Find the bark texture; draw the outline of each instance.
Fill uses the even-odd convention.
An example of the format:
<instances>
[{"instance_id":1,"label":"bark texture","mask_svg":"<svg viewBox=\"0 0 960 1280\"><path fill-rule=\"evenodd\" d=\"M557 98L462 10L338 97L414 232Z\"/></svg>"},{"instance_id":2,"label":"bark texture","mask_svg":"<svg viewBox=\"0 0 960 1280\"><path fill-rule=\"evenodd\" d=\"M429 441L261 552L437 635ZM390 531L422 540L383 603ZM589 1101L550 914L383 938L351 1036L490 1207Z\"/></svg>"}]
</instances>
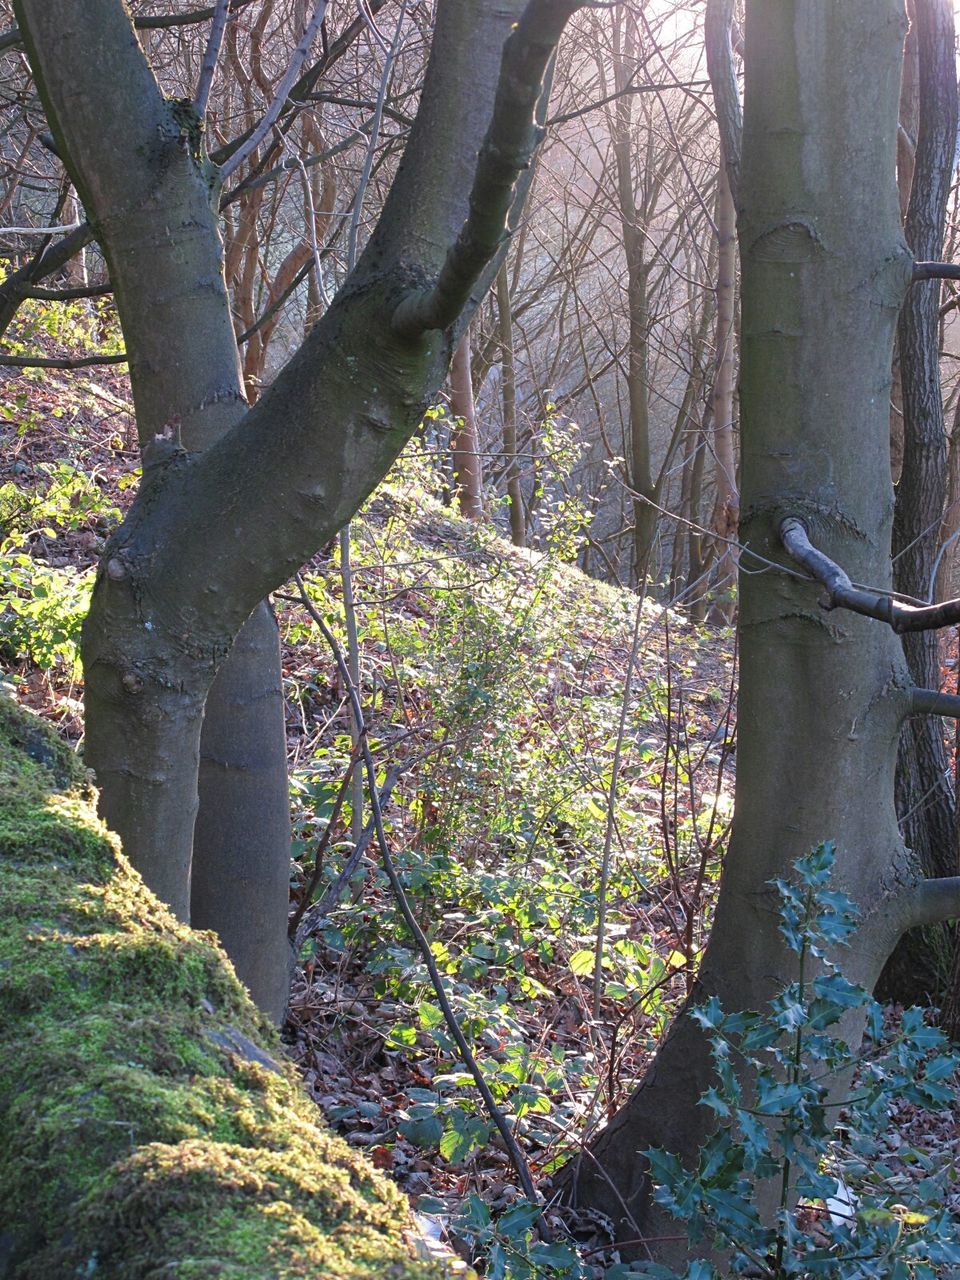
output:
<instances>
[{"instance_id":1,"label":"bark texture","mask_svg":"<svg viewBox=\"0 0 960 1280\"><path fill-rule=\"evenodd\" d=\"M889 543L893 500L888 455L891 351L897 314L910 278L911 260L901 234L894 172L904 7L896 0L747 0L746 79L739 229L742 271L742 539L750 549L772 560L782 559L776 531L787 512L800 515L856 580L890 586ZM863 921L847 965L851 978L872 986L898 935L900 895L908 895L918 876L898 833L892 796L897 733L908 706L908 676L899 642L887 627L862 617L822 613L814 587L785 574L746 574L740 600L739 745L734 826L714 924L693 999L716 993L726 1009L761 1008L781 983L793 977L777 928L777 895L768 882L821 840L838 844L838 884L861 906ZM687 1253L672 1219L664 1221L650 1198L641 1149L660 1145L691 1159L706 1135L710 1113L696 1102L710 1080L705 1047L692 1021L681 1016L634 1096L593 1143L571 1177L580 1201L601 1207L616 1220L623 1239L652 1238L633 1252L678 1265Z\"/></svg>"},{"instance_id":2,"label":"bark texture","mask_svg":"<svg viewBox=\"0 0 960 1280\"><path fill-rule=\"evenodd\" d=\"M939 371L939 281L916 283L907 295L898 326L899 371L903 413L903 458L896 494L893 540L895 587L903 593L926 601L932 588L947 486L947 445ZM957 93L954 45L954 13L950 0L916 0L913 9L919 71L917 141L904 235L916 260L940 259L957 134ZM897 777L897 805L904 837L928 876L950 876L958 871L956 813L950 765L940 718L924 715L907 721L901 738ZM944 925L904 938L886 969L881 988L886 996L911 1004L941 997L949 979L952 937ZM939 633L931 631L904 635L904 648L912 680L918 687L937 688L940 680Z\"/></svg>"},{"instance_id":3,"label":"bark texture","mask_svg":"<svg viewBox=\"0 0 960 1280\"><path fill-rule=\"evenodd\" d=\"M237 422L247 409L224 279L216 205L216 172L201 152L199 121L188 105L163 99L122 7L113 0L98 0L81 15L74 7L25 1L17 11L45 106L109 267L125 341L144 465L179 443L186 451L201 451ZM173 718L165 762L152 764L151 801L144 809L128 785L129 737L105 728L96 685L88 670L87 757L101 781L104 817L123 835L128 852L146 879L182 919L218 931L241 976L267 1013L279 1020L286 1003L289 967L284 936L287 913L290 842L279 648L269 609L261 605L247 625L237 656L228 655L218 675L199 744L185 706ZM202 755L198 795L176 813L166 808L170 779L197 768ZM154 824L174 821L182 835L166 849L149 835ZM138 677L125 670L124 696L143 700ZM191 891L194 877L200 885L199 915L192 916ZM199 807L201 821L188 848L187 835ZM104 123L104 97L112 108ZM183 751L175 740L184 728Z\"/></svg>"}]
</instances>

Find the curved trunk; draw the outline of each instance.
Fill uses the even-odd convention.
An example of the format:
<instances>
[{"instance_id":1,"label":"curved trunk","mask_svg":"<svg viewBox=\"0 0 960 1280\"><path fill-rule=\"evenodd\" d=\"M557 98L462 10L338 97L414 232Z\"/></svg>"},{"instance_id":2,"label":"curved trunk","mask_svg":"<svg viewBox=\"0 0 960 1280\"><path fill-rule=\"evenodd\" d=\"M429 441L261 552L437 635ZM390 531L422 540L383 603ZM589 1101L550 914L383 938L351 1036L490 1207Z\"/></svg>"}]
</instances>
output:
<instances>
[{"instance_id":1,"label":"curved trunk","mask_svg":"<svg viewBox=\"0 0 960 1280\"><path fill-rule=\"evenodd\" d=\"M742 275L742 541L757 555L781 562L778 525L790 513L803 517L827 553L844 564L855 580L890 586L889 388L893 332L911 268L900 230L894 172L903 16L899 0L781 0L747 0L746 86L740 228ZM778 930L777 895L769 881L821 840L837 842L837 884L860 905L864 920L847 966L851 979L872 986L901 929L898 889L917 877L897 830L892 789L897 734L908 705L908 677L898 639L883 625L852 615L823 614L815 586L789 574L745 574L740 601L739 745L734 825L715 920L693 997L697 1001L714 992L726 1010L761 1008L793 973ZM657 1144L692 1159L709 1130L710 1112L696 1103L710 1079L706 1048L693 1022L680 1018L638 1090L597 1139L578 1168L577 1197L610 1213L624 1239L650 1238L635 1254L677 1265L688 1253L675 1224L652 1204L640 1150ZM848 56L852 46L860 52L853 71Z\"/></svg>"},{"instance_id":2,"label":"curved trunk","mask_svg":"<svg viewBox=\"0 0 960 1280\"><path fill-rule=\"evenodd\" d=\"M135 40L123 41L130 28L128 16L112 0L98 0L81 15L65 7L24 2L17 8L45 105L107 259L128 352L140 442L148 468L151 445L158 438L201 452L239 420L246 408L223 274L212 171L199 152L199 123L163 97ZM217 681L222 690L208 707L198 752L218 763L203 769L187 803L177 798L181 774L196 770L203 697L196 692L158 715L169 716L169 758L161 770L147 755L134 767L148 740L115 721L93 669L105 637L85 632L84 660L88 670L86 758L97 774L104 817L122 836L126 853L148 883L185 920L219 932L239 975L274 1019L283 1016L289 965L274 941L285 937L289 888L290 829L285 768L273 767L258 775L259 797L249 797L249 760L257 755L285 761L281 676L277 643L264 647L260 635L264 623L248 622L237 658L227 655ZM99 127L93 144L88 134L103 116L97 91L75 104L74 85L80 66L65 81L50 73L61 57L77 58L90 76L110 76L117 94L127 93L123 126L150 139L134 161ZM144 702L143 676L134 672L136 650L123 660L121 705ZM191 911L191 874L203 885L199 921ZM145 802L134 799L133 771L142 778ZM241 828L223 815L246 815ZM143 271L145 247L150 250L151 270ZM192 827L199 803L201 819L198 835ZM132 720L143 728L139 707Z\"/></svg>"}]
</instances>

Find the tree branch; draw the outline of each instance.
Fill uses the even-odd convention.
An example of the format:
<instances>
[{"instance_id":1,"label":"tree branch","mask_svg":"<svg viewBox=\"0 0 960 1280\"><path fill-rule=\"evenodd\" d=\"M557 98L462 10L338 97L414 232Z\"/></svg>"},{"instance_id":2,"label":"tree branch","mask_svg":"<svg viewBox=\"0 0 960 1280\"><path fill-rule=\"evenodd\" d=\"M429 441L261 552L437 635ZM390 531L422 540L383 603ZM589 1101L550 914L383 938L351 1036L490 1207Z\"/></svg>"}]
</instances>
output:
<instances>
[{"instance_id":1,"label":"tree branch","mask_svg":"<svg viewBox=\"0 0 960 1280\"><path fill-rule=\"evenodd\" d=\"M0 283L0 337L4 333L33 285L61 268L93 239L93 233L88 223L79 228L55 243L41 248L30 261Z\"/></svg>"},{"instance_id":2,"label":"tree branch","mask_svg":"<svg viewBox=\"0 0 960 1280\"><path fill-rule=\"evenodd\" d=\"M29 288L25 290L23 296L28 299L63 302L81 299L87 299L112 294L113 288L110 283L100 285L82 286L60 289L52 289L40 287Z\"/></svg>"},{"instance_id":3,"label":"tree branch","mask_svg":"<svg viewBox=\"0 0 960 1280\"><path fill-rule=\"evenodd\" d=\"M37 236L42 237L68 233L79 230L83 224L79 222L55 225L45 227L39 226L35 227L27 226L0 226L0 237L9 235L24 236Z\"/></svg>"},{"instance_id":4,"label":"tree branch","mask_svg":"<svg viewBox=\"0 0 960 1280\"><path fill-rule=\"evenodd\" d=\"M932 630L960 623L960 599L949 600L936 605L924 606L908 605L891 597L854 587L845 571L810 543L805 525L798 519L790 516L780 524L780 538L791 558L802 566L828 590L828 600L824 608L842 608L886 623L897 633Z\"/></svg>"},{"instance_id":5,"label":"tree branch","mask_svg":"<svg viewBox=\"0 0 960 1280\"><path fill-rule=\"evenodd\" d=\"M280 133L285 133L289 128L295 116L309 101L314 87L319 79L334 63L340 59L365 28L364 19L357 17L329 47L324 49L322 56L301 74L300 78L290 91L286 105L281 114ZM253 127L210 154L210 160L222 166L238 148L243 146L253 131ZM388 0L366 0L367 12L375 16L384 7ZM267 149L268 156L276 149L272 146ZM261 157L261 165L267 157Z\"/></svg>"},{"instance_id":6,"label":"tree branch","mask_svg":"<svg viewBox=\"0 0 960 1280\"><path fill-rule=\"evenodd\" d=\"M401 301L392 317L395 333L411 339L431 330L445 330L459 317L479 276L497 252L506 236L507 218L513 202L515 184L520 174L529 167L535 150L544 135L534 121L534 110L541 97L544 78L563 27L581 5L577 0L531 0L505 45L492 119L478 157L467 218L454 245L449 250L434 286L427 290L414 290Z\"/></svg>"},{"instance_id":7,"label":"tree branch","mask_svg":"<svg viewBox=\"0 0 960 1280\"><path fill-rule=\"evenodd\" d=\"M960 280L960 264L932 261L919 261L914 263L912 275L912 283L920 282L935 279L949 279Z\"/></svg>"},{"instance_id":8,"label":"tree branch","mask_svg":"<svg viewBox=\"0 0 960 1280\"><path fill-rule=\"evenodd\" d=\"M210 7L181 14L139 15L133 19L136 29L162 29L199 24L215 16L216 8ZM19 27L14 26L0 35L0 53L22 44L22 37ZM231 0L228 11L233 14L251 4L254 0Z\"/></svg>"},{"instance_id":9,"label":"tree branch","mask_svg":"<svg viewBox=\"0 0 960 1280\"><path fill-rule=\"evenodd\" d=\"M707 0L704 35L707 66L712 87L720 137L722 157L735 206L738 200L742 141L742 112L735 68L732 29L734 18L734 0Z\"/></svg>"},{"instance_id":10,"label":"tree branch","mask_svg":"<svg viewBox=\"0 0 960 1280\"><path fill-rule=\"evenodd\" d=\"M217 3L194 98L194 105L198 118L202 121L205 117L210 92L219 59L229 12L228 0L217 0Z\"/></svg>"},{"instance_id":11,"label":"tree branch","mask_svg":"<svg viewBox=\"0 0 960 1280\"><path fill-rule=\"evenodd\" d=\"M904 930L960 918L960 876L922 880L904 899L902 905L901 925Z\"/></svg>"},{"instance_id":12,"label":"tree branch","mask_svg":"<svg viewBox=\"0 0 960 1280\"><path fill-rule=\"evenodd\" d=\"M99 365L126 363L128 359L126 353L73 358L50 358L35 356L13 356L0 353L0 367L6 366L24 368L74 369Z\"/></svg>"},{"instance_id":13,"label":"tree branch","mask_svg":"<svg viewBox=\"0 0 960 1280\"><path fill-rule=\"evenodd\" d=\"M955 718L960 718L960 696L947 694L936 690L915 687L910 690L910 701L908 714L913 715L923 714Z\"/></svg>"},{"instance_id":14,"label":"tree branch","mask_svg":"<svg viewBox=\"0 0 960 1280\"><path fill-rule=\"evenodd\" d=\"M286 71L266 112L255 129L242 145L230 155L223 165L221 173L223 179L236 170L256 149L272 129L298 80L309 50L325 16L328 0L318 0L311 18L291 58Z\"/></svg>"}]
</instances>

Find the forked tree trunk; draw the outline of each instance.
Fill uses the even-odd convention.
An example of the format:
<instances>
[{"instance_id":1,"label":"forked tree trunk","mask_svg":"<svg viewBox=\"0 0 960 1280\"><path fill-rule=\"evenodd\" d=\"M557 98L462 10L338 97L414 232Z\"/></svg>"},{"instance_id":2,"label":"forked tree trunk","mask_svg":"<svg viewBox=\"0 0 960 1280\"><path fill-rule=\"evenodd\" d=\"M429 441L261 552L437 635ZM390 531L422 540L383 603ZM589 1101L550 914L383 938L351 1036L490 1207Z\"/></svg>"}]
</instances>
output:
<instances>
[{"instance_id":1,"label":"forked tree trunk","mask_svg":"<svg viewBox=\"0 0 960 1280\"><path fill-rule=\"evenodd\" d=\"M17 0L16 13L48 115L106 251L123 322L144 446L144 479L129 514L108 544L84 630L88 757L98 776L103 810L137 868L184 918L189 912L202 722L207 693L242 627L259 603L340 529L396 458L446 374L451 350L498 269L507 219L523 202L538 134L533 124L547 62L577 0L451 0L439 7L421 105L383 215L349 281L293 358L252 410L244 405L223 275L215 205L217 174L203 154L200 124L186 103L164 99L141 52L123 0L89 0L81 15L72 0ZM250 944L261 902L234 907L233 838L255 808L246 795L226 823L231 769L250 783L280 777L273 748L260 757L229 731L207 734L205 777L216 797L209 824L225 856L201 889L205 912L228 906L219 926ZM274 667L252 689L242 672L217 699L277 740ZM272 631L261 617L258 633L238 649L238 662L275 645ZM275 866L256 890L264 896L280 888ZM265 804L267 819L285 824L284 805ZM245 878L259 862L243 858Z\"/></svg>"},{"instance_id":2,"label":"forked tree trunk","mask_svg":"<svg viewBox=\"0 0 960 1280\"><path fill-rule=\"evenodd\" d=\"M784 559L777 532L786 515L802 517L817 542L858 581L890 587L889 395L892 337L912 266L900 230L894 170L903 19L902 0L747 0L745 116L739 223L742 273L742 541L751 551L775 561ZM725 1009L761 1009L781 983L795 977L778 931L777 896L769 882L814 845L830 838L838 844L837 882L863 910L863 923L845 962L851 979L872 986L908 917L917 872L897 831L892 784L899 727L907 712L909 679L899 642L885 626L850 614L824 613L815 585L772 571L744 576L739 604L741 672L735 818L713 927L693 999L716 993ZM640 1152L652 1144L692 1157L708 1132L710 1111L696 1102L710 1080L706 1048L692 1020L680 1017L639 1088L580 1160L575 1178L579 1199L609 1212L625 1240L645 1234L654 1257L676 1266L687 1254L676 1227L653 1206Z\"/></svg>"}]
</instances>

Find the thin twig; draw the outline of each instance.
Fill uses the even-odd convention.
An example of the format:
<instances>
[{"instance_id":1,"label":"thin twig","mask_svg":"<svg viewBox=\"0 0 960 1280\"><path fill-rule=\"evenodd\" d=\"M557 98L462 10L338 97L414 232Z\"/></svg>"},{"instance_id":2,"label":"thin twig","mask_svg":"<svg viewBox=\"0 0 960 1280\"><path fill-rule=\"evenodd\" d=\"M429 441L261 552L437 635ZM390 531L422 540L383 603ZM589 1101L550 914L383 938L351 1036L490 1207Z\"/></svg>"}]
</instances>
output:
<instances>
[{"instance_id":1,"label":"thin twig","mask_svg":"<svg viewBox=\"0 0 960 1280\"><path fill-rule=\"evenodd\" d=\"M286 71L279 84L274 97L259 124L243 144L226 159L221 169L221 181L237 170L254 152L273 127L289 97L290 93L297 81L316 34L322 23L326 12L328 0L318 0L312 17L291 58Z\"/></svg>"},{"instance_id":2,"label":"thin twig","mask_svg":"<svg viewBox=\"0 0 960 1280\"><path fill-rule=\"evenodd\" d=\"M381 858L402 916L416 943L429 974L439 1006L464 1063L473 1078L487 1111L500 1133L525 1195L533 1204L538 1202L537 1190L525 1158L508 1123L496 1103L450 1004L428 940L415 917L397 873L383 828L382 813L377 793L375 764L368 743L358 691L352 681L343 652L338 642L306 591L302 578L298 573L295 579L302 603L328 643L345 686L348 690L353 711L361 728L361 752L368 779L371 806Z\"/></svg>"}]
</instances>

